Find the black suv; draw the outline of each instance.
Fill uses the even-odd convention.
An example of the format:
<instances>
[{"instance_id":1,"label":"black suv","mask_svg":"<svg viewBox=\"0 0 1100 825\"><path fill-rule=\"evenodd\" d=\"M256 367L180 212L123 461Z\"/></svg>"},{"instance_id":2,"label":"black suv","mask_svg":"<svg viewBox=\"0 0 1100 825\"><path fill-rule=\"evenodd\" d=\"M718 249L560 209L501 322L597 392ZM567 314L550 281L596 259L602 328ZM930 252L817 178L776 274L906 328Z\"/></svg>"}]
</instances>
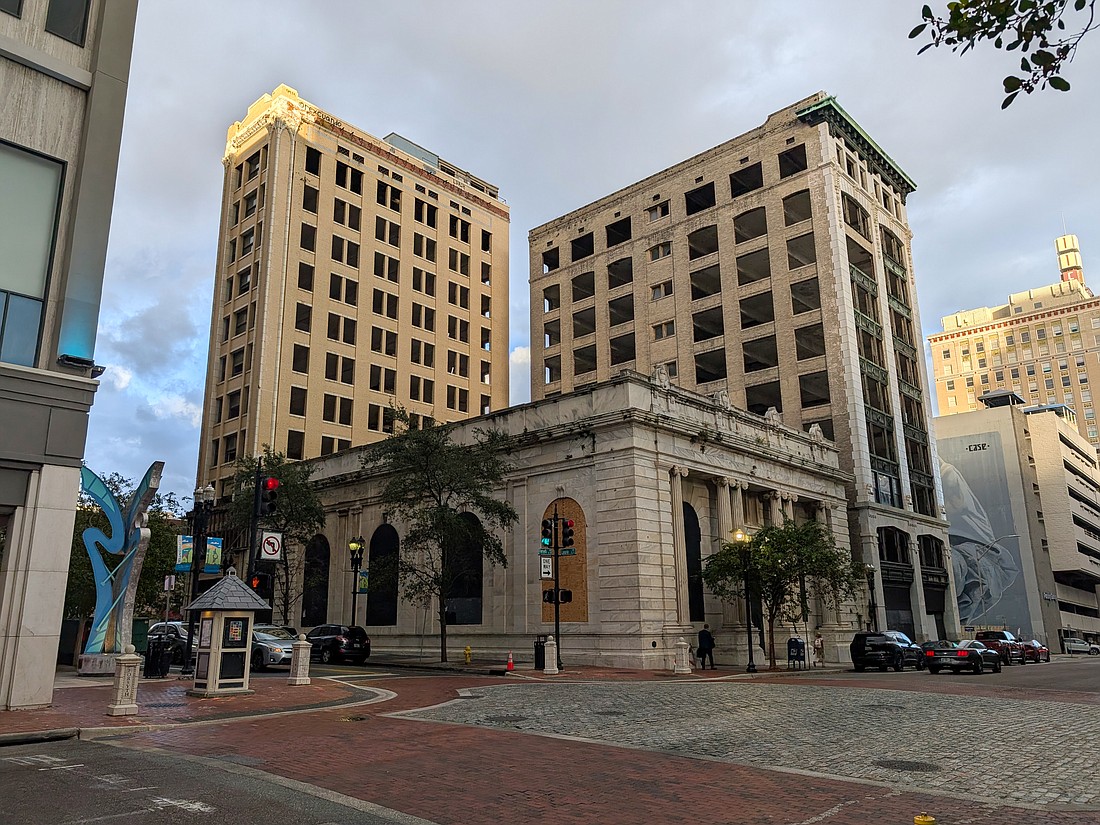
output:
<instances>
[{"instance_id":1,"label":"black suv","mask_svg":"<svg viewBox=\"0 0 1100 825\"><path fill-rule=\"evenodd\" d=\"M880 632L857 632L850 645L851 656L855 670L862 673L867 667L878 667L880 671L886 671L890 666L896 671L902 671L907 664L920 671L925 665L923 650L909 639L907 635L899 631L888 630Z\"/></svg>"},{"instance_id":2,"label":"black suv","mask_svg":"<svg viewBox=\"0 0 1100 825\"><path fill-rule=\"evenodd\" d=\"M310 652L312 658L316 658L325 664L338 660L352 661L361 664L371 655L371 641L363 627L328 624L316 627L306 634L306 638L312 645Z\"/></svg>"}]
</instances>

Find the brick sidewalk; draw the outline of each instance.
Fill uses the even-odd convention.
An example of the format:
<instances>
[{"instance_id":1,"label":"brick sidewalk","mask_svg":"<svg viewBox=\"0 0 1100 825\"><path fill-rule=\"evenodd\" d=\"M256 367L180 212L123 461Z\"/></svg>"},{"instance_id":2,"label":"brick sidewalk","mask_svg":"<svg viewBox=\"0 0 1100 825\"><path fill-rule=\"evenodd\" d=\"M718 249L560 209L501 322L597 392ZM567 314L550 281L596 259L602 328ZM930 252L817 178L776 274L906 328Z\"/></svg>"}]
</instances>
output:
<instances>
[{"instance_id":1,"label":"brick sidewalk","mask_svg":"<svg viewBox=\"0 0 1100 825\"><path fill-rule=\"evenodd\" d=\"M284 679L265 678L251 680L252 695L200 699L185 695L191 681L173 680L141 681L138 690L139 716L108 717L107 707L112 698L112 688L108 686L70 687L55 691L53 706L41 710L0 711L0 735L61 729L176 724L313 708L321 708L363 700L371 695L344 684L315 678L310 685L289 687Z\"/></svg>"},{"instance_id":2,"label":"brick sidewalk","mask_svg":"<svg viewBox=\"0 0 1100 825\"><path fill-rule=\"evenodd\" d=\"M531 822L548 817L559 823L667 823L689 821L703 825L742 823L858 825L908 825L921 810L935 815L940 824L999 825L1005 822L1095 825L1098 812L1020 809L969 802L967 788L954 797L904 792L889 787L546 736L386 717L394 711L422 707L456 698L458 689L508 681L484 677L410 677L373 681L369 684L397 692L394 700L343 711L338 709L235 725L231 723L142 733L117 740L123 745L241 761L265 771L355 797L439 823Z\"/></svg>"}]
</instances>

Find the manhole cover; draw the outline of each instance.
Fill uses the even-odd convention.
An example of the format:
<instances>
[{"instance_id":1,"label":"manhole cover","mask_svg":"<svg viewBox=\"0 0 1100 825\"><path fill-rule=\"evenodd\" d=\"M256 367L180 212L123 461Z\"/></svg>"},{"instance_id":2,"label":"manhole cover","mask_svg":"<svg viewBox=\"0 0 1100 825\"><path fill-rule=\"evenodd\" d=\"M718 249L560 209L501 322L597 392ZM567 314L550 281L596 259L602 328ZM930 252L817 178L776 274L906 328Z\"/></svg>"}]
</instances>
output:
<instances>
[{"instance_id":1,"label":"manhole cover","mask_svg":"<svg viewBox=\"0 0 1100 825\"><path fill-rule=\"evenodd\" d=\"M355 722L366 721L371 717L360 715L354 715L350 716L342 717L342 721Z\"/></svg>"},{"instance_id":2,"label":"manhole cover","mask_svg":"<svg viewBox=\"0 0 1100 825\"><path fill-rule=\"evenodd\" d=\"M494 723L511 724L527 721L528 717L520 716L503 716L490 716L486 717L486 721Z\"/></svg>"},{"instance_id":3,"label":"manhole cover","mask_svg":"<svg viewBox=\"0 0 1100 825\"><path fill-rule=\"evenodd\" d=\"M879 767L886 768L892 770L911 772L938 772L942 769L936 764L927 762L903 760L876 760L872 763Z\"/></svg>"}]
</instances>

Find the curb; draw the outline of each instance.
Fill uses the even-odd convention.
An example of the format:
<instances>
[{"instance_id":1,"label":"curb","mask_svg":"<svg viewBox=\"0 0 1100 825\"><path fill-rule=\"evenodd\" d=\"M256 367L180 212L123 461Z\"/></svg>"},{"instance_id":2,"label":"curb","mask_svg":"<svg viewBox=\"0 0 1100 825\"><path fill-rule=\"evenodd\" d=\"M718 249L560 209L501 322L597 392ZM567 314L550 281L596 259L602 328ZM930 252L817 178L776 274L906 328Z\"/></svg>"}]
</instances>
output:
<instances>
[{"instance_id":1,"label":"curb","mask_svg":"<svg viewBox=\"0 0 1100 825\"><path fill-rule=\"evenodd\" d=\"M78 738L80 734L79 728L64 728L48 730L6 733L0 733L0 747L33 744Z\"/></svg>"}]
</instances>

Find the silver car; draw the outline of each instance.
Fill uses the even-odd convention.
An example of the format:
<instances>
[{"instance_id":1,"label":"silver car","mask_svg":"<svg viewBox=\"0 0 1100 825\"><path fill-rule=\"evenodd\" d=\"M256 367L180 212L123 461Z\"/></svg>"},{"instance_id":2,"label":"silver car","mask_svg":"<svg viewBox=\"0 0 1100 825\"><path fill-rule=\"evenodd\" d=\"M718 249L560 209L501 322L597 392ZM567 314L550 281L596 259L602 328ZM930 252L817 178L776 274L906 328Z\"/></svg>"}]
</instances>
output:
<instances>
[{"instance_id":1,"label":"silver car","mask_svg":"<svg viewBox=\"0 0 1100 825\"><path fill-rule=\"evenodd\" d=\"M253 633L253 640L251 666L254 671L264 670L273 665L289 665L292 660L294 636L284 628L272 626L258 626Z\"/></svg>"}]
</instances>

